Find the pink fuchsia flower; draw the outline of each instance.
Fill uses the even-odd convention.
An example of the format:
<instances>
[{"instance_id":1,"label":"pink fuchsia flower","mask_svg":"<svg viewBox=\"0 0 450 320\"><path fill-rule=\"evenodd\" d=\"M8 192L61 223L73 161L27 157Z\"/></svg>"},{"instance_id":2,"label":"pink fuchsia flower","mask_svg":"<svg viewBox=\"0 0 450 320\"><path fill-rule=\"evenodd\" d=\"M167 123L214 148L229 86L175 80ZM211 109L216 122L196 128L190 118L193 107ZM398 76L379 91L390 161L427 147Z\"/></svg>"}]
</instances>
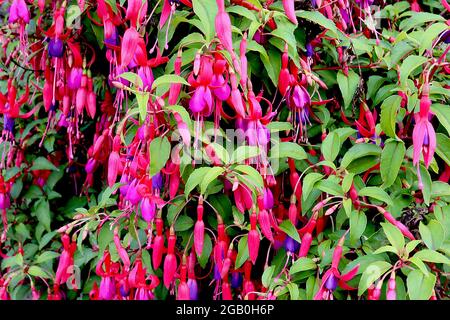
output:
<instances>
[{"instance_id":1,"label":"pink fuchsia flower","mask_svg":"<svg viewBox=\"0 0 450 320\"><path fill-rule=\"evenodd\" d=\"M25 1L23 0L13 0L9 10L9 17L8 22L10 23L14 23L18 22L26 24L29 23L30 18L30 14L27 6Z\"/></svg>"},{"instance_id":2,"label":"pink fuchsia flower","mask_svg":"<svg viewBox=\"0 0 450 320\"><path fill-rule=\"evenodd\" d=\"M419 181L419 188L422 189L423 185L419 169L420 155L423 154L424 162L427 169L430 164L436 149L436 134L434 129L429 120L430 114L431 101L429 98L429 85L425 83L420 103L420 112L415 114L414 118L415 120L415 126L413 130L413 165L417 167L417 173Z\"/></svg>"},{"instance_id":3,"label":"pink fuchsia flower","mask_svg":"<svg viewBox=\"0 0 450 320\"><path fill-rule=\"evenodd\" d=\"M142 1L143 0L129 0L125 18L129 20L130 20L131 26L136 28L138 26L138 22L142 23L145 17L145 15L147 11L148 4L146 0Z\"/></svg>"},{"instance_id":4,"label":"pink fuchsia flower","mask_svg":"<svg viewBox=\"0 0 450 320\"><path fill-rule=\"evenodd\" d=\"M76 249L76 243L70 241L69 235L65 234L62 237L63 251L59 259L59 262L55 277L55 284L59 285L65 283L68 279L72 273L68 269L74 264L74 258L73 256Z\"/></svg>"},{"instance_id":5,"label":"pink fuchsia flower","mask_svg":"<svg viewBox=\"0 0 450 320\"><path fill-rule=\"evenodd\" d=\"M163 281L165 288L169 288L171 284L175 277L175 275L177 268L177 260L175 255L175 251L176 237L175 232L173 228L171 228L169 237L168 242L168 249L167 254L164 260L163 272Z\"/></svg>"},{"instance_id":6,"label":"pink fuchsia flower","mask_svg":"<svg viewBox=\"0 0 450 320\"><path fill-rule=\"evenodd\" d=\"M132 61L135 54L138 46L141 39L139 34L136 29L137 28L131 27L125 31L122 41L121 50L121 62L120 66L123 68L127 66Z\"/></svg>"},{"instance_id":7,"label":"pink fuchsia flower","mask_svg":"<svg viewBox=\"0 0 450 320\"><path fill-rule=\"evenodd\" d=\"M142 90L145 91L150 91L151 89L152 84L154 80L154 78L153 73L151 68L147 66L145 66L139 68L137 73L141 79L143 83L143 87Z\"/></svg>"},{"instance_id":8,"label":"pink fuchsia flower","mask_svg":"<svg viewBox=\"0 0 450 320\"><path fill-rule=\"evenodd\" d=\"M98 262L96 266L96 274L102 278L100 284L98 294L98 299L103 300L112 300L116 295L116 278L119 274L119 263L113 263L109 252L105 250L103 256Z\"/></svg>"},{"instance_id":9,"label":"pink fuchsia flower","mask_svg":"<svg viewBox=\"0 0 450 320\"><path fill-rule=\"evenodd\" d=\"M366 9L373 4L374 0L356 0L356 3L360 5L363 9Z\"/></svg>"},{"instance_id":10,"label":"pink fuchsia flower","mask_svg":"<svg viewBox=\"0 0 450 320\"><path fill-rule=\"evenodd\" d=\"M128 279L129 287L131 288L135 288L134 299L137 300L150 300L154 299L153 289L157 287L160 283L159 278L155 275L151 275L147 276L147 271L143 264L141 258L137 259L133 268L130 272ZM147 280L150 280L150 283L147 283Z\"/></svg>"},{"instance_id":11,"label":"pink fuchsia flower","mask_svg":"<svg viewBox=\"0 0 450 320\"><path fill-rule=\"evenodd\" d=\"M299 85L295 85L291 96L290 106L302 110L311 104L311 99L308 92L307 91L303 86Z\"/></svg>"},{"instance_id":12,"label":"pink fuchsia flower","mask_svg":"<svg viewBox=\"0 0 450 320\"><path fill-rule=\"evenodd\" d=\"M217 6L218 6L218 10L217 14L215 18L215 22L216 34L220 41L227 51L233 52L232 36L231 27L231 22L230 18L228 14L225 10L224 0L216 0Z\"/></svg>"},{"instance_id":13,"label":"pink fuchsia flower","mask_svg":"<svg viewBox=\"0 0 450 320\"><path fill-rule=\"evenodd\" d=\"M343 245L347 231L340 239L337 245L334 250L332 258L332 264L331 269L327 270L322 278L322 282L320 287L313 300L331 300L333 296L334 291L338 286L345 290L356 290L347 284L347 282L354 278L358 272L359 268L359 264L358 264L348 272L342 275L338 269L339 263L342 257Z\"/></svg>"},{"instance_id":14,"label":"pink fuchsia flower","mask_svg":"<svg viewBox=\"0 0 450 320\"><path fill-rule=\"evenodd\" d=\"M73 90L77 90L81 85L81 80L83 73L83 69L80 67L75 67L71 69L70 68L69 78L68 76L67 83L69 89Z\"/></svg>"},{"instance_id":15,"label":"pink fuchsia flower","mask_svg":"<svg viewBox=\"0 0 450 320\"><path fill-rule=\"evenodd\" d=\"M285 12L286 15L291 22L296 25L298 24L295 12L294 0L282 0L282 2Z\"/></svg>"},{"instance_id":16,"label":"pink fuchsia flower","mask_svg":"<svg viewBox=\"0 0 450 320\"><path fill-rule=\"evenodd\" d=\"M419 114L415 114L415 119L416 123L413 132L413 145L414 149L413 158L413 164L418 166L420 159L420 155L423 154L425 166L428 168L430 164L434 154L436 147L436 134L434 129L432 125L428 119L428 117L424 117Z\"/></svg>"},{"instance_id":17,"label":"pink fuchsia flower","mask_svg":"<svg viewBox=\"0 0 450 320\"><path fill-rule=\"evenodd\" d=\"M152 201L150 197L144 197L141 202L140 207L141 205L141 211L142 217L146 222L150 222L154 219L156 212L156 206L154 202Z\"/></svg>"}]
</instances>

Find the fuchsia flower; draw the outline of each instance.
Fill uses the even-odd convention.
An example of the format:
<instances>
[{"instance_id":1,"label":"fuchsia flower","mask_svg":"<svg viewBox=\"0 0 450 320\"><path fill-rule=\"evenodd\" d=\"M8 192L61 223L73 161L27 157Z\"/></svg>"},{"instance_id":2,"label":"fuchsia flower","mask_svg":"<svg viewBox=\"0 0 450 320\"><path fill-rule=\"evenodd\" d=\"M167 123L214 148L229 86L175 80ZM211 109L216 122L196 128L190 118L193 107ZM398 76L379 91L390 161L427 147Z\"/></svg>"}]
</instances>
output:
<instances>
[{"instance_id":1,"label":"fuchsia flower","mask_svg":"<svg viewBox=\"0 0 450 320\"><path fill-rule=\"evenodd\" d=\"M130 287L135 289L134 300L153 300L154 298L153 290L158 286L160 282L158 277L152 274L147 276L147 270L143 266L141 259L137 259L134 267L131 271L129 275L128 281ZM150 283L147 283L147 280L150 280Z\"/></svg>"},{"instance_id":2,"label":"fuchsia flower","mask_svg":"<svg viewBox=\"0 0 450 320\"><path fill-rule=\"evenodd\" d=\"M55 284L59 285L65 283L72 274L69 270L70 267L73 266L74 260L73 256L75 252L76 248L76 243L70 241L70 236L64 233L62 237L63 251L59 259L59 262L55 277Z\"/></svg>"},{"instance_id":3,"label":"fuchsia flower","mask_svg":"<svg viewBox=\"0 0 450 320\"><path fill-rule=\"evenodd\" d=\"M425 83L422 96L420 103L420 112L414 115L415 123L413 134L413 146L414 150L413 155L413 163L417 168L417 172L419 180L419 188L422 189L423 187L419 168L420 156L422 154L424 159L424 163L427 169L428 168L433 158L436 147L436 134L434 129L429 120L431 101L428 96L429 88L428 84Z\"/></svg>"},{"instance_id":4,"label":"fuchsia flower","mask_svg":"<svg viewBox=\"0 0 450 320\"><path fill-rule=\"evenodd\" d=\"M216 0L217 6L218 6L218 10L217 14L215 18L215 22L216 34L220 41L227 51L232 52L234 51L232 42L231 23L230 18L228 14L225 10L224 0Z\"/></svg>"},{"instance_id":5,"label":"fuchsia flower","mask_svg":"<svg viewBox=\"0 0 450 320\"><path fill-rule=\"evenodd\" d=\"M143 66L145 67L139 67L137 73L141 79L143 83L143 87L142 90L145 91L150 91L151 89L152 84L154 80L152 69L148 66Z\"/></svg>"},{"instance_id":6,"label":"fuchsia flower","mask_svg":"<svg viewBox=\"0 0 450 320\"><path fill-rule=\"evenodd\" d=\"M101 300L112 300L116 295L116 281L115 277L119 274L119 263L115 263L111 261L111 257L109 251L105 250L102 258L98 262L96 266L96 274L102 278L100 283L99 290L99 294L98 298Z\"/></svg>"},{"instance_id":7,"label":"fuchsia flower","mask_svg":"<svg viewBox=\"0 0 450 320\"><path fill-rule=\"evenodd\" d=\"M148 5L147 0L129 0L128 3L126 14L125 18L129 20L131 24L132 27L136 28L138 25L138 23L142 23L145 17L147 10Z\"/></svg>"},{"instance_id":8,"label":"fuchsia flower","mask_svg":"<svg viewBox=\"0 0 450 320\"><path fill-rule=\"evenodd\" d=\"M255 212L253 212L250 216L250 220L251 228L248 235L248 246L249 256L252 263L255 264L258 256L259 247L260 243L260 237L259 233L256 229L256 227L257 217Z\"/></svg>"},{"instance_id":9,"label":"fuchsia flower","mask_svg":"<svg viewBox=\"0 0 450 320\"><path fill-rule=\"evenodd\" d=\"M9 16L8 21L10 24L19 23L19 32L20 46L21 50L26 57L27 53L27 37L26 26L30 20L30 14L25 0L13 0L9 9Z\"/></svg>"},{"instance_id":10,"label":"fuchsia flower","mask_svg":"<svg viewBox=\"0 0 450 320\"><path fill-rule=\"evenodd\" d=\"M436 147L436 134L434 129L427 117L423 117L419 114L415 114L414 118L416 122L413 132L414 149L413 160L413 165L418 165L420 158L420 154L422 153L424 157L424 162L426 167L428 168L433 157Z\"/></svg>"},{"instance_id":11,"label":"fuchsia flower","mask_svg":"<svg viewBox=\"0 0 450 320\"><path fill-rule=\"evenodd\" d=\"M369 7L373 4L374 0L355 0L357 4L359 4L363 9L367 9Z\"/></svg>"},{"instance_id":12,"label":"fuchsia flower","mask_svg":"<svg viewBox=\"0 0 450 320\"><path fill-rule=\"evenodd\" d=\"M286 15L291 22L296 25L298 24L295 12L294 0L282 0L282 2L285 12Z\"/></svg>"},{"instance_id":13,"label":"fuchsia flower","mask_svg":"<svg viewBox=\"0 0 450 320\"><path fill-rule=\"evenodd\" d=\"M122 68L127 66L133 59L138 47L142 42L140 41L142 40L139 34L136 29L137 28L131 27L125 31L122 41L121 50L121 66Z\"/></svg>"},{"instance_id":14,"label":"fuchsia flower","mask_svg":"<svg viewBox=\"0 0 450 320\"><path fill-rule=\"evenodd\" d=\"M10 23L14 23L18 22L21 23L28 24L30 19L30 14L27 6L25 0L13 0L9 10L9 17L8 22Z\"/></svg>"},{"instance_id":15,"label":"fuchsia flower","mask_svg":"<svg viewBox=\"0 0 450 320\"><path fill-rule=\"evenodd\" d=\"M166 257L165 256L163 271L164 269L163 278L164 287L169 288L171 284L174 279L177 267L177 262L176 257L174 252L175 248L175 244L176 240L175 231L171 227L168 242L168 249Z\"/></svg>"},{"instance_id":16,"label":"fuchsia flower","mask_svg":"<svg viewBox=\"0 0 450 320\"><path fill-rule=\"evenodd\" d=\"M347 284L347 282L354 278L358 272L359 268L359 264L358 264L348 272L342 275L338 269L339 263L342 256L342 247L347 233L346 232L342 238L339 241L333 252L332 265L330 269L326 271L322 278L321 285L313 300L332 300L333 291L339 286L345 290L356 290Z\"/></svg>"},{"instance_id":17,"label":"fuchsia flower","mask_svg":"<svg viewBox=\"0 0 450 320\"><path fill-rule=\"evenodd\" d=\"M37 106L30 111L24 114L21 114L20 111L21 106L27 102L29 98L29 86L26 87L26 92L17 100L17 89L15 84L15 80L13 78L9 78L7 84L7 90L8 88L7 94L0 93L0 114L5 114L9 119L24 118L28 118L35 113L38 108Z\"/></svg>"},{"instance_id":18,"label":"fuchsia flower","mask_svg":"<svg viewBox=\"0 0 450 320\"><path fill-rule=\"evenodd\" d=\"M202 253L204 244L204 230L205 228L203 220L203 214L204 210L203 203L203 199L201 198L200 197L199 202L197 208L197 220L194 227L194 247L196 254L200 257Z\"/></svg>"}]
</instances>

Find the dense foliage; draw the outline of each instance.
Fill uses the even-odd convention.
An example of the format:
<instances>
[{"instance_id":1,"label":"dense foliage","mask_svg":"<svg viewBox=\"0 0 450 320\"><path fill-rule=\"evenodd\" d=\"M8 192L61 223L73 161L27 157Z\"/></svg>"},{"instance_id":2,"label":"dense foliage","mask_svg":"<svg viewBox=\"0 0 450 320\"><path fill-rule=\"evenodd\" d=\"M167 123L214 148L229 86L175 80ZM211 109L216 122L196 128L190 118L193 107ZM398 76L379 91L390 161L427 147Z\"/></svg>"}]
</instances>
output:
<instances>
[{"instance_id":1,"label":"dense foliage","mask_svg":"<svg viewBox=\"0 0 450 320\"><path fill-rule=\"evenodd\" d=\"M1 240L0 299L177 299L181 300L224 299L362 299L366 300L443 299L449 298L450 246L450 62L450 4L445 0L408 1L372 0L88 0L1 0L0 5L0 112L2 116L0 179Z\"/></svg>"}]
</instances>

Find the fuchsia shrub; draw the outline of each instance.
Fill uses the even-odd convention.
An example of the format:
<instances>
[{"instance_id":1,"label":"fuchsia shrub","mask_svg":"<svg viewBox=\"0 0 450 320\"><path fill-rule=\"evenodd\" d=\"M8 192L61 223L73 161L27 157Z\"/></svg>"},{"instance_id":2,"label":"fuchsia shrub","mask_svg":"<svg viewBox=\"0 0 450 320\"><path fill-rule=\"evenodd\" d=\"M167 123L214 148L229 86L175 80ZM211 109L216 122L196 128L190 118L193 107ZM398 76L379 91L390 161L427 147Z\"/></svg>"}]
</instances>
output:
<instances>
[{"instance_id":1,"label":"fuchsia shrub","mask_svg":"<svg viewBox=\"0 0 450 320\"><path fill-rule=\"evenodd\" d=\"M187 300L361 299L365 300L448 299L450 263L450 108L450 61L450 5L446 0L410 1L342 0L129 0L113 1L1 0L0 111L2 115L0 195L1 225L0 254L0 299Z\"/></svg>"}]
</instances>

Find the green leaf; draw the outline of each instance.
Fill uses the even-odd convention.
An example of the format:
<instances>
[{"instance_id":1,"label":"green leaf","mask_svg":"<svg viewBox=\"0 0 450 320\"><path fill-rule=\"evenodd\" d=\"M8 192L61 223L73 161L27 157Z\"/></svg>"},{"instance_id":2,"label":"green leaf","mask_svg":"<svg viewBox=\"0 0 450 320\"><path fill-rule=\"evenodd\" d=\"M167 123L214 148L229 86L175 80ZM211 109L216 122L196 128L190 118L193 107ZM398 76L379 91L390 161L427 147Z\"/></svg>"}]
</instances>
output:
<instances>
[{"instance_id":1,"label":"green leaf","mask_svg":"<svg viewBox=\"0 0 450 320\"><path fill-rule=\"evenodd\" d=\"M284 220L279 226L279 228L283 231L290 237L299 243L301 243L301 240L297 230L290 220Z\"/></svg>"},{"instance_id":2,"label":"green leaf","mask_svg":"<svg viewBox=\"0 0 450 320\"><path fill-rule=\"evenodd\" d=\"M200 189L202 194L205 194L210 183L218 178L225 170L223 167L214 167L210 168L207 169L209 169L204 176L200 185Z\"/></svg>"},{"instance_id":3,"label":"green leaf","mask_svg":"<svg viewBox=\"0 0 450 320\"><path fill-rule=\"evenodd\" d=\"M337 133L335 132L330 132L324 140L321 146L321 151L323 155L325 160L333 162L336 158L339 153L340 149L340 139Z\"/></svg>"},{"instance_id":4,"label":"green leaf","mask_svg":"<svg viewBox=\"0 0 450 320\"><path fill-rule=\"evenodd\" d=\"M270 78L274 85L278 85L278 79L271 61L269 56L265 48L264 47L253 40L247 42L247 50L250 51L254 51L259 52L261 60Z\"/></svg>"},{"instance_id":5,"label":"green leaf","mask_svg":"<svg viewBox=\"0 0 450 320\"><path fill-rule=\"evenodd\" d=\"M350 189L353 182L354 176L356 176L352 173L348 173L344 178L342 181L342 188L345 194L346 193L350 190Z\"/></svg>"},{"instance_id":6,"label":"green leaf","mask_svg":"<svg viewBox=\"0 0 450 320\"><path fill-rule=\"evenodd\" d=\"M188 216L184 215L180 215L175 222L174 227L175 231L178 232L184 231L188 230L194 226L194 222L193 219Z\"/></svg>"},{"instance_id":7,"label":"green leaf","mask_svg":"<svg viewBox=\"0 0 450 320\"><path fill-rule=\"evenodd\" d=\"M386 80L386 78L381 76L375 75L374 76L370 76L367 83L367 93L366 95L367 99L372 99L377 91Z\"/></svg>"},{"instance_id":8,"label":"green leaf","mask_svg":"<svg viewBox=\"0 0 450 320\"><path fill-rule=\"evenodd\" d=\"M403 249L405 245L404 235L400 232L398 228L389 223L381 223L384 232L389 241L397 250L397 254L400 255L400 254Z\"/></svg>"},{"instance_id":9,"label":"green leaf","mask_svg":"<svg viewBox=\"0 0 450 320\"><path fill-rule=\"evenodd\" d=\"M136 97L136 99L138 104L140 119L142 123L145 119L147 115L147 105L150 97L150 93L148 92L137 92Z\"/></svg>"},{"instance_id":10,"label":"green leaf","mask_svg":"<svg viewBox=\"0 0 450 320\"><path fill-rule=\"evenodd\" d=\"M50 277L43 269L38 266L31 266L28 270L28 274L34 276L44 278L50 278Z\"/></svg>"},{"instance_id":11,"label":"green leaf","mask_svg":"<svg viewBox=\"0 0 450 320\"><path fill-rule=\"evenodd\" d=\"M403 161L406 150L405 146L403 141L395 140L390 140L386 141L386 142L381 155L380 169L380 173L383 180L383 188L389 187L393 184L396 179L401 166Z\"/></svg>"},{"instance_id":12,"label":"green leaf","mask_svg":"<svg viewBox=\"0 0 450 320\"><path fill-rule=\"evenodd\" d=\"M427 61L428 59L424 57L421 56L409 55L403 62L400 68L400 82L403 87L406 87L406 81L411 73L417 68Z\"/></svg>"},{"instance_id":13,"label":"green leaf","mask_svg":"<svg viewBox=\"0 0 450 320\"><path fill-rule=\"evenodd\" d=\"M367 196L376 199L385 203L389 205L393 205L393 203L391 197L382 189L378 187L365 187L358 191L358 195L362 197L363 196Z\"/></svg>"},{"instance_id":14,"label":"green leaf","mask_svg":"<svg viewBox=\"0 0 450 320\"><path fill-rule=\"evenodd\" d=\"M287 288L289 289L290 299L293 300L299 300L300 295L299 286L296 284L291 282L287 284Z\"/></svg>"},{"instance_id":15,"label":"green leaf","mask_svg":"<svg viewBox=\"0 0 450 320\"><path fill-rule=\"evenodd\" d=\"M363 211L359 211L359 212L355 210L350 215L350 242L354 245L364 232L366 228L367 222L367 218Z\"/></svg>"},{"instance_id":16,"label":"green leaf","mask_svg":"<svg viewBox=\"0 0 450 320\"><path fill-rule=\"evenodd\" d=\"M198 258L200 266L203 268L205 268L208 261L210 257L212 250L212 242L210 237L206 232L204 238L204 243L202 253L200 257Z\"/></svg>"},{"instance_id":17,"label":"green leaf","mask_svg":"<svg viewBox=\"0 0 450 320\"><path fill-rule=\"evenodd\" d=\"M430 49L431 46L435 38L436 38L444 31L449 29L448 25L444 23L435 23L431 25L425 30L425 34L423 38L420 46L419 53L421 56L426 51L424 50Z\"/></svg>"},{"instance_id":18,"label":"green leaf","mask_svg":"<svg viewBox=\"0 0 450 320\"><path fill-rule=\"evenodd\" d=\"M2 259L1 264L2 269L7 269L5 268L17 266L22 267L23 265L23 256L20 254L15 254L15 255Z\"/></svg>"},{"instance_id":19,"label":"green leaf","mask_svg":"<svg viewBox=\"0 0 450 320\"><path fill-rule=\"evenodd\" d=\"M170 143L166 137L157 137L151 141L150 146L150 167L149 172L150 176L153 176L159 172L165 165L170 156L171 147Z\"/></svg>"},{"instance_id":20,"label":"green leaf","mask_svg":"<svg viewBox=\"0 0 450 320\"><path fill-rule=\"evenodd\" d=\"M430 174L428 170L422 165L420 165L419 169L422 180L423 186L422 192L425 205L429 205L430 204L431 194L432 182Z\"/></svg>"},{"instance_id":21,"label":"green leaf","mask_svg":"<svg viewBox=\"0 0 450 320\"><path fill-rule=\"evenodd\" d=\"M415 254L414 257L423 261L425 261L435 263L443 263L449 265L450 265L450 259L445 256L442 254L436 251L428 249L423 249Z\"/></svg>"},{"instance_id":22,"label":"green leaf","mask_svg":"<svg viewBox=\"0 0 450 320\"><path fill-rule=\"evenodd\" d=\"M39 244L39 250L40 250L46 246L53 238L53 237L58 233L54 231L46 234L40 239Z\"/></svg>"},{"instance_id":23,"label":"green leaf","mask_svg":"<svg viewBox=\"0 0 450 320\"><path fill-rule=\"evenodd\" d=\"M104 28L97 25L93 23L91 23L91 27L93 32L94 33L98 44L101 50L102 49L104 48Z\"/></svg>"},{"instance_id":24,"label":"green leaf","mask_svg":"<svg viewBox=\"0 0 450 320\"><path fill-rule=\"evenodd\" d=\"M422 25L428 22L437 21L441 21L445 22L445 19L441 16L439 15L426 12L408 12L407 15L411 17L404 18L401 22L399 26L400 30L407 32L409 30L417 26L418 26Z\"/></svg>"},{"instance_id":25,"label":"green leaf","mask_svg":"<svg viewBox=\"0 0 450 320\"><path fill-rule=\"evenodd\" d=\"M46 251L42 253L37 257L37 258L35 262L37 264L39 264L47 261L50 260L54 259L60 255L59 253L51 251Z\"/></svg>"},{"instance_id":26,"label":"green leaf","mask_svg":"<svg viewBox=\"0 0 450 320\"><path fill-rule=\"evenodd\" d=\"M218 10L217 6L216 1L212 0L192 0L193 10L196 15L200 20L204 28L201 30L204 34L207 42L210 42L214 38L215 34L215 19Z\"/></svg>"},{"instance_id":27,"label":"green leaf","mask_svg":"<svg viewBox=\"0 0 450 320\"><path fill-rule=\"evenodd\" d=\"M448 107L448 105L438 104L432 104L431 109L436 115L438 119L442 126L446 129L448 134L450 135L450 111Z\"/></svg>"},{"instance_id":28,"label":"green leaf","mask_svg":"<svg viewBox=\"0 0 450 320\"><path fill-rule=\"evenodd\" d=\"M328 180L321 180L314 186L318 189L329 194L336 196L343 196L344 194L341 185L330 179L326 179Z\"/></svg>"},{"instance_id":29,"label":"green leaf","mask_svg":"<svg viewBox=\"0 0 450 320\"><path fill-rule=\"evenodd\" d=\"M407 279L407 290L410 300L427 300L431 297L435 284L436 280L436 276L430 273L426 275L419 270L413 270L408 274Z\"/></svg>"},{"instance_id":30,"label":"green leaf","mask_svg":"<svg viewBox=\"0 0 450 320\"><path fill-rule=\"evenodd\" d=\"M438 133L436 135L437 144L436 147L436 153L440 158L446 162L446 164L450 166L450 138L444 134Z\"/></svg>"},{"instance_id":31,"label":"green leaf","mask_svg":"<svg viewBox=\"0 0 450 320\"><path fill-rule=\"evenodd\" d=\"M65 23L66 21L66 27L71 28L78 27L80 26L74 26L72 25L74 21L78 19L81 15L82 12L81 11L79 5L71 5L67 7L66 14L66 18Z\"/></svg>"},{"instance_id":32,"label":"green leaf","mask_svg":"<svg viewBox=\"0 0 450 320\"><path fill-rule=\"evenodd\" d=\"M313 189L315 184L322 179L323 175L319 173L313 172L314 173L310 173L305 176L302 182L302 197L305 201L306 200Z\"/></svg>"},{"instance_id":33,"label":"green leaf","mask_svg":"<svg viewBox=\"0 0 450 320\"><path fill-rule=\"evenodd\" d=\"M189 84L185 79L180 76L176 75L163 75L154 80L154 81L152 84L152 90L162 85L168 85L176 83L178 83L189 86Z\"/></svg>"},{"instance_id":34,"label":"green leaf","mask_svg":"<svg viewBox=\"0 0 450 320\"><path fill-rule=\"evenodd\" d=\"M436 220L431 220L427 226L422 222L420 222L419 227L419 231L422 239L426 245L429 249L436 250L440 249L445 239L445 231L441 223Z\"/></svg>"},{"instance_id":35,"label":"green leaf","mask_svg":"<svg viewBox=\"0 0 450 320\"><path fill-rule=\"evenodd\" d=\"M391 252L396 254L397 255L398 255L398 251L394 246L388 245L379 248L372 253L375 254L380 254L386 252Z\"/></svg>"},{"instance_id":36,"label":"green leaf","mask_svg":"<svg viewBox=\"0 0 450 320\"><path fill-rule=\"evenodd\" d=\"M187 199L190 193L195 187L201 183L205 175L209 170L211 168L207 167L203 167L195 169L191 174L190 174L188 179L186 182L184 191L186 199Z\"/></svg>"},{"instance_id":37,"label":"green leaf","mask_svg":"<svg viewBox=\"0 0 450 320\"><path fill-rule=\"evenodd\" d=\"M289 275L290 273L291 275L296 273L308 270L312 270L317 268L317 266L315 262L311 259L306 257L302 257L298 259L292 264L292 265L289 271Z\"/></svg>"},{"instance_id":38,"label":"green leaf","mask_svg":"<svg viewBox=\"0 0 450 320\"><path fill-rule=\"evenodd\" d=\"M346 215L349 219L352 211L352 200L349 198L346 199L344 199L342 203L343 203L343 207Z\"/></svg>"},{"instance_id":39,"label":"green leaf","mask_svg":"<svg viewBox=\"0 0 450 320\"><path fill-rule=\"evenodd\" d=\"M412 257L408 259L410 260L409 261L413 263L417 266L424 275L427 275L429 272L427 267L422 260L416 257Z\"/></svg>"},{"instance_id":40,"label":"green leaf","mask_svg":"<svg viewBox=\"0 0 450 320\"><path fill-rule=\"evenodd\" d=\"M263 188L264 184L263 179L261 175L257 170L252 167L248 165L238 165L233 169L236 171L240 171L238 172L244 173L250 177L252 181L250 181L258 187Z\"/></svg>"},{"instance_id":41,"label":"green leaf","mask_svg":"<svg viewBox=\"0 0 450 320\"><path fill-rule=\"evenodd\" d=\"M344 100L344 106L346 109L351 106L351 103L353 99L353 97L359 85L360 81L360 76L356 73L353 71L349 71L348 76L347 78L341 70L337 74L337 80L342 96Z\"/></svg>"},{"instance_id":42,"label":"green leaf","mask_svg":"<svg viewBox=\"0 0 450 320\"><path fill-rule=\"evenodd\" d=\"M378 261L371 263L365 270L362 275L358 286L358 296L361 296L367 289L370 285L371 285L385 273L391 266L391 264L385 261Z\"/></svg>"},{"instance_id":43,"label":"green leaf","mask_svg":"<svg viewBox=\"0 0 450 320\"><path fill-rule=\"evenodd\" d=\"M263 286L268 289L270 285L272 280L273 275L275 268L274 266L268 266L264 271L261 278Z\"/></svg>"},{"instance_id":44,"label":"green leaf","mask_svg":"<svg viewBox=\"0 0 450 320\"><path fill-rule=\"evenodd\" d=\"M223 162L221 163L229 163L230 161L230 157L227 150L221 145L217 143L213 142L215 143L211 143L210 145L213 149L214 150L214 154Z\"/></svg>"},{"instance_id":45,"label":"green leaf","mask_svg":"<svg viewBox=\"0 0 450 320\"><path fill-rule=\"evenodd\" d=\"M142 88L143 86L143 82L140 76L137 74L133 72L125 72L121 74L120 73L119 77L124 79L128 81L133 84L136 88Z\"/></svg>"},{"instance_id":46,"label":"green leaf","mask_svg":"<svg viewBox=\"0 0 450 320\"><path fill-rule=\"evenodd\" d=\"M113 241L113 233L110 229L110 226L108 222L106 222L102 226L98 236L98 241L99 251L100 253L104 252L105 248Z\"/></svg>"},{"instance_id":47,"label":"green leaf","mask_svg":"<svg viewBox=\"0 0 450 320\"><path fill-rule=\"evenodd\" d=\"M31 237L30 233L28 229L23 223L19 223L19 224L15 226L15 231L18 236L20 236L20 241L22 242L26 240L27 239L31 239Z\"/></svg>"},{"instance_id":48,"label":"green leaf","mask_svg":"<svg viewBox=\"0 0 450 320\"><path fill-rule=\"evenodd\" d=\"M407 56L410 52L414 50L415 48L409 41L405 40L398 42L396 42L394 46L387 56L383 59L386 63L389 69L391 69L395 66L399 64L400 60ZM377 91L379 88L378 86Z\"/></svg>"},{"instance_id":49,"label":"green leaf","mask_svg":"<svg viewBox=\"0 0 450 320\"><path fill-rule=\"evenodd\" d=\"M382 129L388 136L392 138L396 138L396 132L395 127L397 115L399 109L401 104L402 99L399 95L394 95L389 97L382 103L381 108L381 115L380 124Z\"/></svg>"},{"instance_id":50,"label":"green leaf","mask_svg":"<svg viewBox=\"0 0 450 320\"><path fill-rule=\"evenodd\" d=\"M280 39L288 44L289 55L292 59L298 57L297 50L297 42L294 33L296 26L289 21L286 17L274 16L274 18L277 28L271 32L272 35ZM294 62L298 61L297 59L293 59Z\"/></svg>"},{"instance_id":51,"label":"green leaf","mask_svg":"<svg viewBox=\"0 0 450 320\"><path fill-rule=\"evenodd\" d=\"M372 144L362 143L358 143L360 144L356 144L349 149L344 156L341 162L341 166L342 168L346 168L355 160L363 157L372 156L379 156L381 153L381 149L379 146Z\"/></svg>"},{"instance_id":52,"label":"green leaf","mask_svg":"<svg viewBox=\"0 0 450 320\"><path fill-rule=\"evenodd\" d=\"M308 20L312 22L320 25L326 29L330 30L333 34L334 37L338 37L338 30L333 20L326 18L323 14L318 11L308 11L298 10L300 11L296 11L296 16L300 18Z\"/></svg>"},{"instance_id":53,"label":"green leaf","mask_svg":"<svg viewBox=\"0 0 450 320\"><path fill-rule=\"evenodd\" d=\"M35 211L36 216L39 221L45 228L49 233L51 231L50 227L51 221L51 214L49 204L47 200L42 199L37 202L37 205Z\"/></svg>"},{"instance_id":54,"label":"green leaf","mask_svg":"<svg viewBox=\"0 0 450 320\"><path fill-rule=\"evenodd\" d=\"M245 161L247 159L255 157L259 155L259 148L255 146L239 146L233 153L231 157L231 163L241 163Z\"/></svg>"},{"instance_id":55,"label":"green leaf","mask_svg":"<svg viewBox=\"0 0 450 320\"><path fill-rule=\"evenodd\" d=\"M234 13L253 21L257 21L257 18L255 14L250 10L242 6L236 5L238 6L231 6L226 8L226 12L230 13Z\"/></svg>"},{"instance_id":56,"label":"green leaf","mask_svg":"<svg viewBox=\"0 0 450 320\"><path fill-rule=\"evenodd\" d=\"M293 127L291 123L287 122L284 122L274 121L267 124L266 128L270 130L271 132L288 131L293 130Z\"/></svg>"},{"instance_id":57,"label":"green leaf","mask_svg":"<svg viewBox=\"0 0 450 320\"><path fill-rule=\"evenodd\" d=\"M287 157L298 160L303 160L307 158L307 155L303 148L299 145L295 143L289 142L280 142L280 143L273 145L271 149L270 158L287 158Z\"/></svg>"},{"instance_id":58,"label":"green leaf","mask_svg":"<svg viewBox=\"0 0 450 320\"><path fill-rule=\"evenodd\" d=\"M421 243L421 241L419 240L414 240L409 242L408 242L405 247L406 251L408 254L409 255L417 246L417 245Z\"/></svg>"},{"instance_id":59,"label":"green leaf","mask_svg":"<svg viewBox=\"0 0 450 320\"><path fill-rule=\"evenodd\" d=\"M247 235L246 235L242 237L241 238L238 244L238 252L236 257L235 268L236 269L240 268L249 257L248 247L247 242Z\"/></svg>"},{"instance_id":60,"label":"green leaf","mask_svg":"<svg viewBox=\"0 0 450 320\"><path fill-rule=\"evenodd\" d=\"M37 170L50 170L59 171L59 170L55 165L45 158L43 157L37 157L33 162L33 164L31 168L30 167L30 171Z\"/></svg>"}]
</instances>

